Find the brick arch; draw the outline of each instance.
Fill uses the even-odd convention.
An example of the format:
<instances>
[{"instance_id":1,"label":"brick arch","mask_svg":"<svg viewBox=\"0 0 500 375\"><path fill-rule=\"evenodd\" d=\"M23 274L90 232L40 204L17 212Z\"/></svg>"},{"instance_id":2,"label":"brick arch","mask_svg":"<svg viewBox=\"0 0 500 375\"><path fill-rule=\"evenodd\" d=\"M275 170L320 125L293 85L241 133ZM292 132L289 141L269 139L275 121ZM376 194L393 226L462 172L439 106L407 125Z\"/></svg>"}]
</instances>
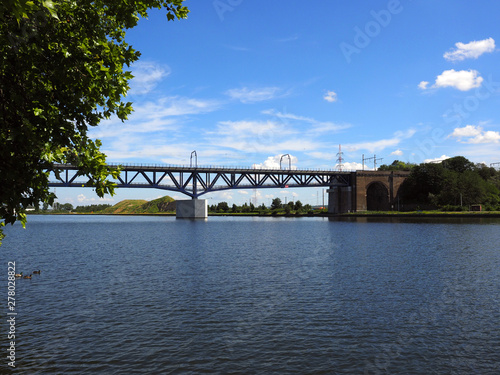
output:
<instances>
[{"instance_id":1,"label":"brick arch","mask_svg":"<svg viewBox=\"0 0 500 375\"><path fill-rule=\"evenodd\" d=\"M385 206L387 211L396 208L397 195L402 184L408 176L410 172L402 171L357 171L356 174L356 204L355 202L356 211L366 211L369 209L368 204L367 195L369 187L374 184L379 183L387 189L388 195L388 201Z\"/></svg>"},{"instance_id":2,"label":"brick arch","mask_svg":"<svg viewBox=\"0 0 500 375\"><path fill-rule=\"evenodd\" d=\"M390 187L382 181L373 181L368 184L366 188L366 200L367 210L372 211L385 211L390 210Z\"/></svg>"},{"instance_id":3,"label":"brick arch","mask_svg":"<svg viewBox=\"0 0 500 375\"><path fill-rule=\"evenodd\" d=\"M390 189L390 186L388 182L389 181L381 180L376 180L374 181L370 181L365 187L365 188L367 191L369 187L375 184L381 184L386 188L389 193Z\"/></svg>"}]
</instances>

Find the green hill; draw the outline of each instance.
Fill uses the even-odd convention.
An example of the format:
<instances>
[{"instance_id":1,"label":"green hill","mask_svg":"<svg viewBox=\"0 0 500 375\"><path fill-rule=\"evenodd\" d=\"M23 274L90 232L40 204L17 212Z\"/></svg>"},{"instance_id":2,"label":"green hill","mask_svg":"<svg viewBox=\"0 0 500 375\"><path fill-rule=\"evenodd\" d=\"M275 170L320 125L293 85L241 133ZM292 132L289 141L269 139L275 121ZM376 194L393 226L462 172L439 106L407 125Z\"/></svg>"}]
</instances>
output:
<instances>
[{"instance_id":1,"label":"green hill","mask_svg":"<svg viewBox=\"0 0 500 375\"><path fill-rule=\"evenodd\" d=\"M140 206L140 209L144 211L140 213L147 213L170 212L175 212L176 207L174 199L169 196L166 196L150 201Z\"/></svg>"},{"instance_id":2,"label":"green hill","mask_svg":"<svg viewBox=\"0 0 500 375\"><path fill-rule=\"evenodd\" d=\"M124 200L118 203L111 207L109 207L100 212L104 214L148 214L166 212L175 212L175 200L169 196L165 196L151 201L141 200Z\"/></svg>"}]
</instances>

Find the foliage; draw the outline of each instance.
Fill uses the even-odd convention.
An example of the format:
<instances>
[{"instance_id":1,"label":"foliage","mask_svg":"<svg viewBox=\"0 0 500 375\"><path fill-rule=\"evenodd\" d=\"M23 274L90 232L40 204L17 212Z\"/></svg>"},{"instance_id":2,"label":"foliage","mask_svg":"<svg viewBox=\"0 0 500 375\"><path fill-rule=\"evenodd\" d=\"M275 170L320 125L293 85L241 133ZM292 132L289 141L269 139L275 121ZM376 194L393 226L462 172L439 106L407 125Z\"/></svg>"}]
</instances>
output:
<instances>
[{"instance_id":1,"label":"foliage","mask_svg":"<svg viewBox=\"0 0 500 375\"><path fill-rule=\"evenodd\" d=\"M175 212L175 203L174 199L169 196L165 196L151 201L141 200L124 200L118 203L111 207L106 208L101 211L101 213L110 214L151 214L163 212Z\"/></svg>"},{"instance_id":2,"label":"foliage","mask_svg":"<svg viewBox=\"0 0 500 375\"><path fill-rule=\"evenodd\" d=\"M301 211L303 207L303 205L301 201L299 200L298 199L295 203L294 208L294 210L299 211Z\"/></svg>"},{"instance_id":3,"label":"foliage","mask_svg":"<svg viewBox=\"0 0 500 375\"><path fill-rule=\"evenodd\" d=\"M227 202L219 202L217 206L216 212L228 212L229 210L229 206Z\"/></svg>"},{"instance_id":4,"label":"foliage","mask_svg":"<svg viewBox=\"0 0 500 375\"><path fill-rule=\"evenodd\" d=\"M475 169L475 165L463 156L458 156L456 157L451 158L444 160L443 160L441 164L447 169L458 173L463 173L467 171L472 171Z\"/></svg>"},{"instance_id":5,"label":"foliage","mask_svg":"<svg viewBox=\"0 0 500 375\"><path fill-rule=\"evenodd\" d=\"M448 210L452 207L461 207L476 204L483 204L487 209L494 210L500 208L500 191L497 181L499 177L499 172L482 164L475 164L460 155L446 160L441 163L426 163L413 167L409 176L401 188L401 197L404 201Z\"/></svg>"},{"instance_id":6,"label":"foliage","mask_svg":"<svg viewBox=\"0 0 500 375\"><path fill-rule=\"evenodd\" d=\"M321 210L317 211L309 204L303 205L299 200L295 202L289 202L284 205L278 197L272 200L271 207L266 207L264 203L257 207L252 204L248 205L247 202L240 206L233 204L230 209L227 202L221 202L216 205L210 205L207 210L212 213L226 213L230 212L236 214L248 214L271 215L294 215L309 214L327 212L327 210ZM272 207L274 202L274 208Z\"/></svg>"},{"instance_id":7,"label":"foliage","mask_svg":"<svg viewBox=\"0 0 500 375\"><path fill-rule=\"evenodd\" d=\"M69 203L63 203L65 204L61 204L59 207L60 210L65 211L71 212L73 209L73 205Z\"/></svg>"},{"instance_id":8,"label":"foliage","mask_svg":"<svg viewBox=\"0 0 500 375\"><path fill-rule=\"evenodd\" d=\"M87 186L93 186L98 196L113 194L114 185L108 178L117 176L120 171L106 167L104 154L99 150L101 142L87 138L88 127L98 125L101 120L115 115L123 121L132 110L132 104L123 102L132 74L124 69L140 58L140 54L125 42L125 31L137 25L139 17L146 17L150 8L166 9L168 20L187 17L188 9L182 5L183 0L81 0L77 1L23 0L5 0L0 3L0 147L0 214L3 223L13 223L16 219L25 224L25 209L29 206L38 207L41 202L52 204L56 196L48 190L49 171L60 173L54 164L69 163L79 167L79 175L89 177Z\"/></svg>"},{"instance_id":9,"label":"foliage","mask_svg":"<svg viewBox=\"0 0 500 375\"><path fill-rule=\"evenodd\" d=\"M282 202L280 198L276 198L272 200L271 207L272 210L281 209L283 205L282 206Z\"/></svg>"},{"instance_id":10,"label":"foliage","mask_svg":"<svg viewBox=\"0 0 500 375\"><path fill-rule=\"evenodd\" d=\"M99 212L107 208L111 207L111 205L109 204L92 204L94 205L81 206L77 206L74 210L75 212L82 213L86 213Z\"/></svg>"},{"instance_id":11,"label":"foliage","mask_svg":"<svg viewBox=\"0 0 500 375\"><path fill-rule=\"evenodd\" d=\"M397 160L396 160L390 165L382 165L377 169L380 171L411 171L412 168L416 166L416 164L410 163L405 163L401 161Z\"/></svg>"}]
</instances>

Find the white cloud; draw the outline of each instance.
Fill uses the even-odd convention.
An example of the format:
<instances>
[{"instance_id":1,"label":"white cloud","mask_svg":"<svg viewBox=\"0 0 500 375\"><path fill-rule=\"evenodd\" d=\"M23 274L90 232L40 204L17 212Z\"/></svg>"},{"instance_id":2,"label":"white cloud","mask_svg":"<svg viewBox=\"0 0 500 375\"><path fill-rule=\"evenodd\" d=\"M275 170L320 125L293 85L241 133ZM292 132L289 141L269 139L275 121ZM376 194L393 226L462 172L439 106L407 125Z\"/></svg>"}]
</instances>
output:
<instances>
[{"instance_id":1,"label":"white cloud","mask_svg":"<svg viewBox=\"0 0 500 375\"><path fill-rule=\"evenodd\" d=\"M327 91L325 95L324 94L323 99L331 103L334 102L335 102L339 99L338 98L337 94L333 91Z\"/></svg>"},{"instance_id":2,"label":"white cloud","mask_svg":"<svg viewBox=\"0 0 500 375\"><path fill-rule=\"evenodd\" d=\"M134 108L134 113L137 117L156 118L171 116L180 116L204 113L212 112L220 107L219 101L173 96L175 97L163 97L154 102L148 102Z\"/></svg>"},{"instance_id":3,"label":"white cloud","mask_svg":"<svg viewBox=\"0 0 500 375\"><path fill-rule=\"evenodd\" d=\"M393 151L390 155L400 156L403 155L403 150L402 152L399 148L398 150Z\"/></svg>"},{"instance_id":4,"label":"white cloud","mask_svg":"<svg viewBox=\"0 0 500 375\"><path fill-rule=\"evenodd\" d=\"M301 133L288 124L280 122L267 120L269 121L227 121L219 122L215 132L207 132L209 144L220 148L237 150L244 153L247 157L253 157L253 153L287 153L297 151L307 151L325 147L322 141L315 141L312 135Z\"/></svg>"},{"instance_id":5,"label":"white cloud","mask_svg":"<svg viewBox=\"0 0 500 375\"><path fill-rule=\"evenodd\" d=\"M461 139L461 138L466 137L474 137L480 134L481 132L481 128L471 125L466 125L465 127L461 128L455 128L453 132L450 136L453 137Z\"/></svg>"},{"instance_id":6,"label":"white cloud","mask_svg":"<svg viewBox=\"0 0 500 375\"><path fill-rule=\"evenodd\" d=\"M280 169L280 167L283 169L289 169L291 164L292 171L297 169L296 165L299 159L291 154L290 157L282 155L276 155L274 156L270 156L262 163L252 165L252 168L257 169Z\"/></svg>"},{"instance_id":7,"label":"white cloud","mask_svg":"<svg viewBox=\"0 0 500 375\"><path fill-rule=\"evenodd\" d=\"M80 204L88 203L93 204L97 203L98 204L102 204L105 202L115 202L115 199L111 197L106 196L102 198L98 197L94 197L88 198L82 193L77 196L77 199ZM72 198L71 201L73 201Z\"/></svg>"},{"instance_id":8,"label":"white cloud","mask_svg":"<svg viewBox=\"0 0 500 375\"><path fill-rule=\"evenodd\" d=\"M424 163L435 163L440 162L444 160L448 159L451 157L444 155L441 156L437 158L431 159L426 159L425 158Z\"/></svg>"},{"instance_id":9,"label":"white cloud","mask_svg":"<svg viewBox=\"0 0 500 375\"><path fill-rule=\"evenodd\" d=\"M246 87L236 89L231 89L226 92L226 94L233 99L239 100L243 103L251 103L269 100L274 99L281 92L280 88L276 87L267 87L256 89L250 89Z\"/></svg>"},{"instance_id":10,"label":"white cloud","mask_svg":"<svg viewBox=\"0 0 500 375\"><path fill-rule=\"evenodd\" d=\"M465 143L475 144L492 143L500 143L500 132L496 131L484 131L482 127L472 125L468 125L462 128L455 128L453 132L448 137L457 138L458 142Z\"/></svg>"},{"instance_id":11,"label":"white cloud","mask_svg":"<svg viewBox=\"0 0 500 375\"><path fill-rule=\"evenodd\" d=\"M275 133L284 134L292 134L296 132L286 127L282 124L271 121L247 121L243 120L241 121L226 121L220 122L217 126L218 131L216 132L220 135L228 135L235 136L239 135L247 137L250 136L266 134L267 135Z\"/></svg>"},{"instance_id":12,"label":"white cloud","mask_svg":"<svg viewBox=\"0 0 500 375\"><path fill-rule=\"evenodd\" d=\"M284 113L271 109L262 111L262 113L268 115L273 116L285 122L288 120L294 120L300 122L304 122L313 125L313 128L309 131L314 134L325 132L337 132L351 127L351 124L338 124L331 122L322 122L312 118L293 114L285 112Z\"/></svg>"},{"instance_id":13,"label":"white cloud","mask_svg":"<svg viewBox=\"0 0 500 375\"><path fill-rule=\"evenodd\" d=\"M461 91L467 91L481 86L483 79L476 70L467 70L456 71L453 69L445 71L440 75L436 78L435 84L429 87L428 82L424 81L420 82L419 87L420 89L425 90L429 88L435 88L452 87Z\"/></svg>"},{"instance_id":14,"label":"white cloud","mask_svg":"<svg viewBox=\"0 0 500 375\"><path fill-rule=\"evenodd\" d=\"M132 73L134 77L130 82L130 87L129 94L134 95L140 95L147 94L155 88L159 82L170 74L170 69L168 66L149 62L139 61L132 66Z\"/></svg>"},{"instance_id":15,"label":"white cloud","mask_svg":"<svg viewBox=\"0 0 500 375\"><path fill-rule=\"evenodd\" d=\"M180 155L186 154L186 150L192 150L192 145L181 130L186 128L185 123L189 121L190 116L214 111L218 109L220 105L218 101L183 97L164 97L157 100L135 105L135 110L124 123L115 117L104 121L97 127L90 129L89 134L91 138L103 139L104 143L103 152L109 156L108 160L121 161L132 159L138 160L148 157L160 157L164 160L171 158L173 164L178 164Z\"/></svg>"},{"instance_id":16,"label":"white cloud","mask_svg":"<svg viewBox=\"0 0 500 375\"><path fill-rule=\"evenodd\" d=\"M495 43L494 39L490 37L490 38L478 41L472 41L466 44L459 42L455 44L456 48L454 51L446 52L443 56L446 60L453 61L461 61L470 58L476 59L480 56L485 53L493 52L495 49Z\"/></svg>"},{"instance_id":17,"label":"white cloud","mask_svg":"<svg viewBox=\"0 0 500 375\"><path fill-rule=\"evenodd\" d=\"M350 171L361 170L363 169L363 165L362 163L352 162L345 162L347 163L343 163L343 170L346 171ZM364 170L372 170L373 168L368 167L365 163Z\"/></svg>"},{"instance_id":18,"label":"white cloud","mask_svg":"<svg viewBox=\"0 0 500 375\"><path fill-rule=\"evenodd\" d=\"M299 39L299 36L296 34L291 35L291 36L279 39L274 40L279 43L283 43L295 41Z\"/></svg>"},{"instance_id":19,"label":"white cloud","mask_svg":"<svg viewBox=\"0 0 500 375\"><path fill-rule=\"evenodd\" d=\"M419 88L423 90L427 89L427 88L429 84L429 82L427 81L422 81L418 86Z\"/></svg>"},{"instance_id":20,"label":"white cloud","mask_svg":"<svg viewBox=\"0 0 500 375\"><path fill-rule=\"evenodd\" d=\"M250 49L246 47L239 46L233 45L224 45L224 47L235 51L241 51L245 52L250 51Z\"/></svg>"},{"instance_id":21,"label":"white cloud","mask_svg":"<svg viewBox=\"0 0 500 375\"><path fill-rule=\"evenodd\" d=\"M381 151L388 147L392 147L397 146L400 142L404 140L412 137L417 131L413 129L410 129L404 132L400 131L395 133L393 138L385 139L369 142L362 142L354 144L345 144L345 150L356 151L361 149L365 149L371 152Z\"/></svg>"}]
</instances>

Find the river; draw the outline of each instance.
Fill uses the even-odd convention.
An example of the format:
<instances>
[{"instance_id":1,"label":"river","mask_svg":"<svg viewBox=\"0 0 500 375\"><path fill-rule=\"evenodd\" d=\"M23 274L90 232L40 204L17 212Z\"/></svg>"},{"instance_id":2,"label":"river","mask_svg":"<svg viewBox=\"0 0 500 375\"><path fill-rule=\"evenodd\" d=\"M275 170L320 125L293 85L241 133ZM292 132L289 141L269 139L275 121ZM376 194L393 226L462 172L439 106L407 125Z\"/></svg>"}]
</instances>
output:
<instances>
[{"instance_id":1,"label":"river","mask_svg":"<svg viewBox=\"0 0 500 375\"><path fill-rule=\"evenodd\" d=\"M5 228L6 237L0 251L3 267L0 277L3 292L2 347L1 374L8 371L8 349L7 262L15 262L16 271L27 275L40 268L41 274L15 281L15 373L27 374L367 374L500 374L500 219L369 219L330 220L322 218L211 217L207 220L178 220L173 217L143 216L41 216L31 215L26 230L17 224Z\"/></svg>"}]
</instances>

